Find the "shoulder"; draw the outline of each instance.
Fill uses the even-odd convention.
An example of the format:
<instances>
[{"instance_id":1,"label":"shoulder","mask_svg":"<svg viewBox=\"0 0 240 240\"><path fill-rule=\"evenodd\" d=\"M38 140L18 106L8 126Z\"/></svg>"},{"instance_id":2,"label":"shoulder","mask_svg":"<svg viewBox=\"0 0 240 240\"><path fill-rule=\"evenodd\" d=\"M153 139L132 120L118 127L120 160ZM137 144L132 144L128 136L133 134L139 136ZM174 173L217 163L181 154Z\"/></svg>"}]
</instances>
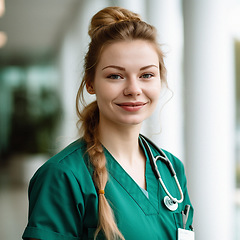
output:
<instances>
[{"instance_id":1,"label":"shoulder","mask_svg":"<svg viewBox=\"0 0 240 240\"><path fill-rule=\"evenodd\" d=\"M32 178L30 184L32 184L37 181L39 182L43 181L43 182L56 180L60 181L62 179L79 179L85 175L89 175L89 171L86 163L88 162L88 156L86 152L86 142L82 139L78 139L69 145L51 158L38 169Z\"/></svg>"},{"instance_id":2,"label":"shoulder","mask_svg":"<svg viewBox=\"0 0 240 240\"><path fill-rule=\"evenodd\" d=\"M86 163L88 156L86 153L86 144L81 138L68 146L50 159L37 170L30 182L28 194L29 196L29 221L27 229L24 236L27 238L34 237L38 239L81 239L75 237L77 236L81 237L85 213L87 212L97 213L97 202L98 200L96 190Z\"/></svg>"},{"instance_id":3,"label":"shoulder","mask_svg":"<svg viewBox=\"0 0 240 240\"><path fill-rule=\"evenodd\" d=\"M86 145L85 141L81 138L73 142L66 147L61 151L47 161L47 164L69 164L69 159L72 159L71 162L75 159L81 157L83 157L86 152Z\"/></svg>"},{"instance_id":4,"label":"shoulder","mask_svg":"<svg viewBox=\"0 0 240 240\"><path fill-rule=\"evenodd\" d=\"M70 169L74 171L75 168L79 169L79 164L80 166L83 162L84 158L88 159L88 156L86 152L86 145L85 141L81 138L70 144L61 151L49 159L40 169L51 168L57 168L62 169L60 168L66 169Z\"/></svg>"}]
</instances>

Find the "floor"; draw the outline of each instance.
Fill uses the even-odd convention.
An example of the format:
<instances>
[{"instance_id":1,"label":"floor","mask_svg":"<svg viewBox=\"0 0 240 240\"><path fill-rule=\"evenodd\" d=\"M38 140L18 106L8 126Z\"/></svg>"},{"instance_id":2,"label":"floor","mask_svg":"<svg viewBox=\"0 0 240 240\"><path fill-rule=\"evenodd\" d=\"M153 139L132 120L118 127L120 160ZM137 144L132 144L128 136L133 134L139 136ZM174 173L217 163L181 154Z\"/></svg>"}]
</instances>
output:
<instances>
[{"instance_id":1,"label":"floor","mask_svg":"<svg viewBox=\"0 0 240 240\"><path fill-rule=\"evenodd\" d=\"M27 185L21 184L16 184L11 182L9 178L9 172L5 169L1 169L0 174L1 178L0 185L0 239L9 240L15 240L20 239L27 222L28 201L27 192Z\"/></svg>"},{"instance_id":2,"label":"floor","mask_svg":"<svg viewBox=\"0 0 240 240\"><path fill-rule=\"evenodd\" d=\"M0 165L0 240L22 240L22 235L27 223L28 211L28 184L30 179L32 175L35 171L42 163L41 161L33 164L28 164L32 169L27 169L29 173L24 175L25 177L23 178L22 170L24 169L21 167L25 165L19 160L17 164L16 161L12 161L12 164L5 166Z\"/></svg>"},{"instance_id":3,"label":"floor","mask_svg":"<svg viewBox=\"0 0 240 240\"><path fill-rule=\"evenodd\" d=\"M27 195L27 189L24 187L4 187L0 189L0 239L9 240L21 239L22 234L27 222L27 210L28 206Z\"/></svg>"}]
</instances>

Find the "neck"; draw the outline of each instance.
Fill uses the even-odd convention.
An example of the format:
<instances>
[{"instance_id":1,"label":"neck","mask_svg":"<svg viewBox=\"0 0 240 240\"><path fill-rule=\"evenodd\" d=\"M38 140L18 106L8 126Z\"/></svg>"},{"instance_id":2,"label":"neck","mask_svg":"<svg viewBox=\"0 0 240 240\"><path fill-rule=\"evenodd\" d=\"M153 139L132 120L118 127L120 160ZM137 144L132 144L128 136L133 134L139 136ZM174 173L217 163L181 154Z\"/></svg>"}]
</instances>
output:
<instances>
[{"instance_id":1,"label":"neck","mask_svg":"<svg viewBox=\"0 0 240 240\"><path fill-rule=\"evenodd\" d=\"M137 125L127 126L123 125L113 126L110 124L107 125L107 127L102 125L100 121L99 128L99 137L100 141L108 150L114 157L116 160L120 162L124 159L124 161L128 160L130 164L135 158L136 160L136 156L139 156L141 150L140 149L138 140L139 134L141 127L141 125Z\"/></svg>"},{"instance_id":2,"label":"neck","mask_svg":"<svg viewBox=\"0 0 240 240\"><path fill-rule=\"evenodd\" d=\"M139 135L141 124L128 126L124 125L118 125L116 126L109 123L106 125L100 121L99 126L99 138L100 142L104 145L116 160L134 180L140 187L146 189L145 172L145 157L143 152L139 144Z\"/></svg>"}]
</instances>

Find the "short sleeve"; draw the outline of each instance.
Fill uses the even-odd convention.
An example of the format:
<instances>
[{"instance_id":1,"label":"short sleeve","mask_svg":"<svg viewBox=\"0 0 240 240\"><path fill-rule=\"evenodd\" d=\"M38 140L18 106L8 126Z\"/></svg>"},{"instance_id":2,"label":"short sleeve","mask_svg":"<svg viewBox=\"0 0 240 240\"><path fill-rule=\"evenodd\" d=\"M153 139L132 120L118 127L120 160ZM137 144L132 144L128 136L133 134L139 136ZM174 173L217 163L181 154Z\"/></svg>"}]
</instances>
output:
<instances>
[{"instance_id":1,"label":"short sleeve","mask_svg":"<svg viewBox=\"0 0 240 240\"><path fill-rule=\"evenodd\" d=\"M29 187L29 219L28 224L23 234L23 239L31 238L53 240L57 239L60 240L73 240L80 239L82 226L82 217L84 205L82 193L78 182L71 170L60 164L47 164L40 168L31 180Z\"/></svg>"}]
</instances>

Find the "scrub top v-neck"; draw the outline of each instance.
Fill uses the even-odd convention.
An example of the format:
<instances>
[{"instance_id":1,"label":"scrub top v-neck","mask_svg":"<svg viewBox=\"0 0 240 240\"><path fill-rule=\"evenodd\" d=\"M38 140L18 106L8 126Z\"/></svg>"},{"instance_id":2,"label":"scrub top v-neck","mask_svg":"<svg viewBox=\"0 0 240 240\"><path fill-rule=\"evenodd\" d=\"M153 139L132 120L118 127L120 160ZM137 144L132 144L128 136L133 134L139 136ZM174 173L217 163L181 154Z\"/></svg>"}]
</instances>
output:
<instances>
[{"instance_id":1,"label":"scrub top v-neck","mask_svg":"<svg viewBox=\"0 0 240 240\"><path fill-rule=\"evenodd\" d=\"M92 239L97 226L98 216L98 197L92 179L92 174L93 170L89 161L84 140L80 139L70 145L61 152L45 163L36 173L30 182L29 191L29 221L22 238L71 240L82 239ZM186 204L191 204L187 193L186 182L183 165L176 157L165 151L165 153L172 163L184 193L184 200L175 212L171 212L167 210L163 203L163 199L166 194L153 173L146 151L144 150L146 158L146 170L145 174L147 195L127 173L105 148L105 153L109 175L109 179L105 189L105 195L113 209L118 227L124 236L126 240L144 240L148 239L155 240L177 239L177 229L182 226L181 212ZM178 191L172 178L168 170L162 162L158 161L158 168L169 190L174 196L178 196ZM187 230L192 223L193 211L191 206L191 208L187 224ZM149 144L154 156L159 153ZM100 233L97 239L105 239Z\"/></svg>"}]
</instances>

